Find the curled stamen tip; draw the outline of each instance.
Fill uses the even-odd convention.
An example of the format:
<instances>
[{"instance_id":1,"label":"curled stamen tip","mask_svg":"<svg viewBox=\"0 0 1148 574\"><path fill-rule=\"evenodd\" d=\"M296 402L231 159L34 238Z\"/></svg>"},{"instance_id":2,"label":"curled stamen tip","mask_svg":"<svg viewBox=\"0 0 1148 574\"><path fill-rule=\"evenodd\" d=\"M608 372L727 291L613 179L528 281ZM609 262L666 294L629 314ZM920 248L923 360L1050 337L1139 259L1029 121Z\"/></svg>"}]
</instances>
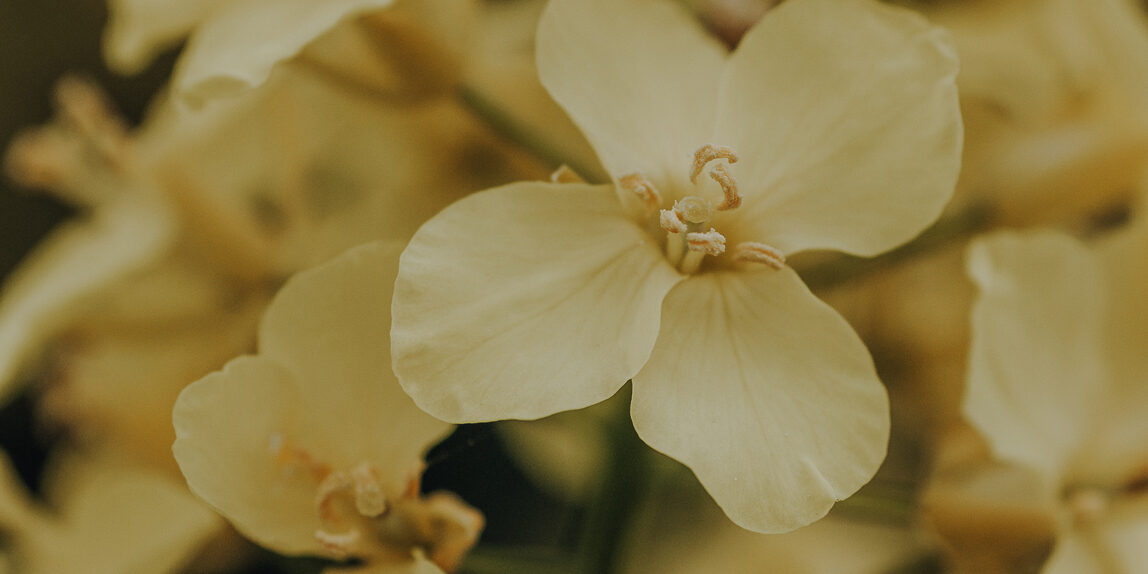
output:
<instances>
[{"instance_id":1,"label":"curled stamen tip","mask_svg":"<svg viewBox=\"0 0 1148 574\"><path fill-rule=\"evenodd\" d=\"M355 503L357 511L364 516L375 517L384 513L387 509L387 503L386 498L382 491L382 481L381 474L375 466L369 463L364 463L352 470L352 480L354 487Z\"/></svg>"},{"instance_id":2,"label":"curled stamen tip","mask_svg":"<svg viewBox=\"0 0 1148 574\"><path fill-rule=\"evenodd\" d=\"M702 146L695 151L694 160L691 168L690 179L692 183L697 183L697 178L708 163L719 158L725 159L730 163L735 163L739 160L737 155L729 146L720 146L707 143Z\"/></svg>"},{"instance_id":3,"label":"curled stamen tip","mask_svg":"<svg viewBox=\"0 0 1148 574\"><path fill-rule=\"evenodd\" d=\"M563 164L550 175L550 181L553 183L585 183L585 180L567 165Z\"/></svg>"},{"instance_id":4,"label":"curled stamen tip","mask_svg":"<svg viewBox=\"0 0 1148 574\"><path fill-rule=\"evenodd\" d=\"M724 202L715 208L719 211L731 210L741 206L742 198L738 190L736 181L726 168L722 165L718 165L709 171L709 176L722 187L724 198Z\"/></svg>"},{"instance_id":5,"label":"curled stamen tip","mask_svg":"<svg viewBox=\"0 0 1148 574\"><path fill-rule=\"evenodd\" d=\"M657 208L661 203L661 195L650 181L639 173L635 172L622 176L619 180L619 185L638 196L643 203L647 210L651 211Z\"/></svg>"},{"instance_id":6,"label":"curled stamen tip","mask_svg":"<svg viewBox=\"0 0 1148 574\"><path fill-rule=\"evenodd\" d=\"M784 254L779 250L773 247L763 243L753 242L745 242L739 244L736 249L735 257L738 261L764 264L774 269L782 269L785 265L786 259Z\"/></svg>"},{"instance_id":7,"label":"curled stamen tip","mask_svg":"<svg viewBox=\"0 0 1148 574\"><path fill-rule=\"evenodd\" d=\"M718 255L725 252L725 237L712 228L706 232L695 232L687 234L687 242L688 248L692 251L699 251L709 255Z\"/></svg>"},{"instance_id":8,"label":"curled stamen tip","mask_svg":"<svg viewBox=\"0 0 1148 574\"><path fill-rule=\"evenodd\" d=\"M663 229L670 233L684 233L687 229L687 225L681 219L674 209L662 209L660 212L660 224Z\"/></svg>"}]
</instances>

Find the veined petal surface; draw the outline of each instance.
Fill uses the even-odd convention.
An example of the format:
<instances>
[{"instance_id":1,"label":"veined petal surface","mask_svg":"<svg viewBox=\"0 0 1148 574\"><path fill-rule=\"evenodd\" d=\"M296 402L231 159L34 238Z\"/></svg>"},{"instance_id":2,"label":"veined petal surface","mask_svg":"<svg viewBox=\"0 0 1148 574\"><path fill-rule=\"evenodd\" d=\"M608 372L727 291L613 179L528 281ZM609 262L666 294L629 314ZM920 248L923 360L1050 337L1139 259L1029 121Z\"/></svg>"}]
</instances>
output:
<instances>
[{"instance_id":1,"label":"veined petal surface","mask_svg":"<svg viewBox=\"0 0 1148 574\"><path fill-rule=\"evenodd\" d=\"M686 181L695 149L709 141L715 116L719 81L726 51L714 38L708 36L682 6L660 0L551 0L540 21L537 37L537 64L542 83L586 135L604 166L615 178L639 171L665 192L670 185Z\"/></svg>"},{"instance_id":2,"label":"veined petal surface","mask_svg":"<svg viewBox=\"0 0 1148 574\"><path fill-rule=\"evenodd\" d=\"M611 396L644 365L657 335L662 297L681 277L666 261L657 245L640 227L623 215L612 185L518 183L482 192L454 203L419 229L402 256L393 305L392 345L395 370L405 389L426 412L453 422L474 422L511 418L532 419L593 404Z\"/></svg>"},{"instance_id":3,"label":"veined petal surface","mask_svg":"<svg viewBox=\"0 0 1148 574\"><path fill-rule=\"evenodd\" d=\"M968 272L981 291L972 312L972 339L969 357L969 373L963 409L967 417L984 435L998 457L1035 467L1055 484L1069 461L1091 429L1106 379L1101 343L1105 299L1103 274L1097 260L1081 243L1061 234L1044 232L1025 235L1003 234L976 241L969 250Z\"/></svg>"},{"instance_id":4,"label":"veined petal surface","mask_svg":"<svg viewBox=\"0 0 1148 574\"><path fill-rule=\"evenodd\" d=\"M765 242L787 253L811 249L832 249L867 256L883 252L912 238L935 220L953 192L960 163L962 132L955 82L958 61L947 33L915 14L868 0L792 0L771 11L747 34L725 68L718 122L713 141L735 148L741 159L733 168L746 200L735 216L739 237Z\"/></svg>"},{"instance_id":5,"label":"veined petal surface","mask_svg":"<svg viewBox=\"0 0 1148 574\"><path fill-rule=\"evenodd\" d=\"M689 278L670 291L663 306L662 330L647 365L633 379L632 417L639 436L654 448L688 465L732 521L747 529L769 533L790 531L822 517L836 501L846 498L871 478L885 456L890 424L887 396L865 347L842 317L810 293L792 269L747 273L713 273Z\"/></svg>"}]
</instances>

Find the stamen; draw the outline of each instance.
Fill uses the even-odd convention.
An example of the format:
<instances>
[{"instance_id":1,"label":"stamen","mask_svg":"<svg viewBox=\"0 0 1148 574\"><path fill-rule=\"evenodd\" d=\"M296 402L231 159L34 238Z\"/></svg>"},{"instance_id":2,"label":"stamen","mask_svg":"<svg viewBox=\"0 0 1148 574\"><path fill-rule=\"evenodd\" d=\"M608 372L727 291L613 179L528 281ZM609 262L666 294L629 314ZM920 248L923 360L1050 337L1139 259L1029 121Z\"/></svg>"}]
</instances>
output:
<instances>
[{"instance_id":1,"label":"stamen","mask_svg":"<svg viewBox=\"0 0 1148 574\"><path fill-rule=\"evenodd\" d=\"M372 518L380 515L386 511L388 505L381 487L382 477L377 467L370 463L362 463L352 471L352 477L356 509L363 515Z\"/></svg>"},{"instance_id":2,"label":"stamen","mask_svg":"<svg viewBox=\"0 0 1148 574\"><path fill-rule=\"evenodd\" d=\"M716 210L720 211L731 210L740 206L742 199L738 191L736 181L723 164L719 164L709 171L709 176L722 187L725 198L723 203L717 206Z\"/></svg>"},{"instance_id":3,"label":"stamen","mask_svg":"<svg viewBox=\"0 0 1148 574\"><path fill-rule=\"evenodd\" d=\"M622 176L619 180L619 184L625 189L637 195L644 204L647 210L651 211L657 208L661 203L661 195L649 180L637 172Z\"/></svg>"},{"instance_id":4,"label":"stamen","mask_svg":"<svg viewBox=\"0 0 1148 574\"><path fill-rule=\"evenodd\" d=\"M725 251L725 237L712 228L706 232L695 232L687 234L687 243L690 250L700 252L709 255L719 255Z\"/></svg>"},{"instance_id":5,"label":"stamen","mask_svg":"<svg viewBox=\"0 0 1148 574\"><path fill-rule=\"evenodd\" d=\"M730 148L726 146L716 146L712 144L705 144L698 149L695 153L694 160L691 168L690 179L691 183L697 183L697 178L701 173L706 165L710 162L720 158L725 159L730 163L736 163L738 160L736 153Z\"/></svg>"},{"instance_id":6,"label":"stamen","mask_svg":"<svg viewBox=\"0 0 1148 574\"><path fill-rule=\"evenodd\" d=\"M126 125L115 113L105 94L98 88L89 82L73 77L65 76L56 85L56 99L63 116L73 123L81 134L89 139L94 146L115 169L125 169L128 160L126 151L129 145Z\"/></svg>"},{"instance_id":7,"label":"stamen","mask_svg":"<svg viewBox=\"0 0 1148 574\"><path fill-rule=\"evenodd\" d=\"M343 471L335 471L328 474L319 485L316 493L315 504L321 521L325 524L337 524L339 517L334 506L336 496L352 487L352 480Z\"/></svg>"},{"instance_id":8,"label":"stamen","mask_svg":"<svg viewBox=\"0 0 1148 574\"><path fill-rule=\"evenodd\" d=\"M357 544L361 537L361 533L357 530L351 530L345 533L339 534L328 532L324 530L317 530L314 535L317 542L332 554L335 559L342 560L348 557L353 551L354 546Z\"/></svg>"},{"instance_id":9,"label":"stamen","mask_svg":"<svg viewBox=\"0 0 1148 574\"><path fill-rule=\"evenodd\" d=\"M549 176L552 183L585 183L585 180L581 177L572 169L568 166L563 164Z\"/></svg>"},{"instance_id":10,"label":"stamen","mask_svg":"<svg viewBox=\"0 0 1148 574\"><path fill-rule=\"evenodd\" d=\"M688 228L686 224L682 220L675 209L664 209L660 211L660 226L666 231L672 234L678 234L686 232Z\"/></svg>"},{"instance_id":11,"label":"stamen","mask_svg":"<svg viewBox=\"0 0 1148 574\"><path fill-rule=\"evenodd\" d=\"M699 225L704 225L708 223L712 216L713 210L709 203L703 199L695 196L687 196L674 204L673 209L680 218L686 222Z\"/></svg>"},{"instance_id":12,"label":"stamen","mask_svg":"<svg viewBox=\"0 0 1148 574\"><path fill-rule=\"evenodd\" d=\"M745 242L737 245L735 252L735 259L742 262L759 263L764 264L774 269L782 269L785 265L786 260L784 254L779 250L773 247L763 243L753 242Z\"/></svg>"}]
</instances>

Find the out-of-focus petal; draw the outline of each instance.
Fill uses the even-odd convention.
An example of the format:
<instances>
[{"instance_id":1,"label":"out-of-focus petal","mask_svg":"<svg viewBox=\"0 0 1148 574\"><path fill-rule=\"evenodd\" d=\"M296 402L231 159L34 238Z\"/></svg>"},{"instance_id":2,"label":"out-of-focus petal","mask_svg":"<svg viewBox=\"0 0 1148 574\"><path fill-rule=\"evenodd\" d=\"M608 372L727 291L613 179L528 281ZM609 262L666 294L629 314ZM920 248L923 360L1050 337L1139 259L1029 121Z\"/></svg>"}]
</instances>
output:
<instances>
[{"instance_id":1,"label":"out-of-focus petal","mask_svg":"<svg viewBox=\"0 0 1148 574\"><path fill-rule=\"evenodd\" d=\"M695 149L710 141L717 103L718 86L726 52L717 40L708 36L680 5L656 0L625 1L609 0L554 0L549 4L540 21L537 37L537 64L542 83L586 135L604 166L615 177L639 171L664 191L669 184L685 182Z\"/></svg>"},{"instance_id":2,"label":"out-of-focus petal","mask_svg":"<svg viewBox=\"0 0 1148 574\"><path fill-rule=\"evenodd\" d=\"M731 146L741 158L733 168L746 200L735 215L739 238L765 242L787 253L809 249L834 249L867 256L885 251L915 236L937 217L953 192L960 163L962 133L955 81L958 60L947 34L913 13L867 0L795 0L772 10L743 40L725 71L715 143Z\"/></svg>"},{"instance_id":3,"label":"out-of-focus petal","mask_svg":"<svg viewBox=\"0 0 1148 574\"><path fill-rule=\"evenodd\" d=\"M83 572L93 574L154 574L180 571L211 534L219 529L221 522L213 512L168 478L142 469L132 468L110 458L99 456L95 458L69 457L50 469L46 487L50 499L59 510L59 518L52 529L17 541L24 561L21 571L30 574L56 574L66 572Z\"/></svg>"},{"instance_id":4,"label":"out-of-focus petal","mask_svg":"<svg viewBox=\"0 0 1148 574\"><path fill-rule=\"evenodd\" d=\"M671 290L665 299L661 332L647 365L634 378L632 414L636 430L649 445L688 465L733 521L750 530L769 532L790 531L822 517L836 501L846 498L871 478L885 456L890 423L887 396L865 347L847 323L835 311L813 296L791 269L774 272L708 274L690 278Z\"/></svg>"},{"instance_id":5,"label":"out-of-focus petal","mask_svg":"<svg viewBox=\"0 0 1148 574\"><path fill-rule=\"evenodd\" d=\"M402 255L393 306L392 344L396 371L404 387L421 407L447 421L470 422L509 418L531 419L595 403L609 397L643 366L657 337L661 300L680 277L641 228L623 216L612 186L566 185L520 183L479 193L453 204L421 228Z\"/></svg>"},{"instance_id":6,"label":"out-of-focus petal","mask_svg":"<svg viewBox=\"0 0 1148 574\"><path fill-rule=\"evenodd\" d=\"M211 98L230 95L265 82L276 64L296 55L309 43L340 22L368 11L389 5L393 0L326 0L319 2L312 0L233 0L220 5L195 31L182 56L173 81L176 92L192 104L201 103Z\"/></svg>"},{"instance_id":7,"label":"out-of-focus petal","mask_svg":"<svg viewBox=\"0 0 1148 574\"><path fill-rule=\"evenodd\" d=\"M108 4L109 20L104 32L103 45L104 55L110 68L122 74L134 74L143 70L161 51L174 47L201 22L229 0L112 0Z\"/></svg>"},{"instance_id":8,"label":"out-of-focus petal","mask_svg":"<svg viewBox=\"0 0 1148 574\"><path fill-rule=\"evenodd\" d=\"M0 398L13 391L13 382L32 354L42 349L42 345L73 317L77 303L154 260L166 249L173 237L177 226L169 207L158 198L131 193L93 210L89 219L66 224L43 243L5 285L3 302L0 306Z\"/></svg>"},{"instance_id":9,"label":"out-of-focus petal","mask_svg":"<svg viewBox=\"0 0 1148 574\"><path fill-rule=\"evenodd\" d=\"M969 251L969 274L981 290L973 310L968 382L964 404L965 415L983 433L998 457L1038 468L1052 484L1057 484L1068 458L1074 455L1093 421L1106 378L1102 350L1102 319L1105 305L1104 278L1098 261L1082 244L1064 235L1047 232L1026 235L1002 234L975 242Z\"/></svg>"}]
</instances>

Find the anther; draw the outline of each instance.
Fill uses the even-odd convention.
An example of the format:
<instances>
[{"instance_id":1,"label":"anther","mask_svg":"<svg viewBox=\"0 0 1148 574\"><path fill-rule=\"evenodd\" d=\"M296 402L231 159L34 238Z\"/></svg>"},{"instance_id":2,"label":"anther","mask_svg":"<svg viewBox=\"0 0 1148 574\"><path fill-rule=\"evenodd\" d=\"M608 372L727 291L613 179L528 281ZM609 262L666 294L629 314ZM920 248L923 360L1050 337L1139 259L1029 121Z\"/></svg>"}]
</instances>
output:
<instances>
[{"instance_id":1,"label":"anther","mask_svg":"<svg viewBox=\"0 0 1148 574\"><path fill-rule=\"evenodd\" d=\"M703 225L709 222L712 216L713 209L707 201L695 196L687 196L676 202L673 207L673 211L678 215L680 219L690 224Z\"/></svg>"},{"instance_id":2,"label":"anther","mask_svg":"<svg viewBox=\"0 0 1148 574\"><path fill-rule=\"evenodd\" d=\"M352 553L354 545L359 541L361 535L358 530L353 530L340 534L331 533L324 530L317 530L314 535L317 542L333 555L335 559L341 560L346 558Z\"/></svg>"},{"instance_id":3,"label":"anther","mask_svg":"<svg viewBox=\"0 0 1148 574\"><path fill-rule=\"evenodd\" d=\"M726 146L718 146L711 144L705 144L698 149L695 153L694 160L691 168L690 179L692 183L697 183L697 178L708 163L717 159L725 159L730 163L736 163L738 160L736 153L730 148Z\"/></svg>"},{"instance_id":4,"label":"anther","mask_svg":"<svg viewBox=\"0 0 1148 574\"><path fill-rule=\"evenodd\" d=\"M381 484L382 480L379 470L371 463L362 463L352 471L352 479L356 509L364 516L373 518L382 514L387 508L386 498L382 491Z\"/></svg>"},{"instance_id":5,"label":"anther","mask_svg":"<svg viewBox=\"0 0 1148 574\"><path fill-rule=\"evenodd\" d=\"M622 176L619 180L619 183L622 187L638 196L648 211L656 209L661 203L661 195L650 181L640 174L636 172Z\"/></svg>"},{"instance_id":6,"label":"anther","mask_svg":"<svg viewBox=\"0 0 1148 574\"><path fill-rule=\"evenodd\" d=\"M676 211L672 209L664 209L660 211L660 222L661 228L670 233L675 234L679 234L687 231L688 227L682 220Z\"/></svg>"},{"instance_id":7,"label":"anther","mask_svg":"<svg viewBox=\"0 0 1148 574\"><path fill-rule=\"evenodd\" d=\"M716 210L720 211L731 210L740 206L742 199L738 191L736 181L723 164L719 164L709 171L709 176L721 186L725 197L723 203L717 206Z\"/></svg>"},{"instance_id":8,"label":"anther","mask_svg":"<svg viewBox=\"0 0 1148 574\"><path fill-rule=\"evenodd\" d=\"M779 250L773 247L763 243L753 242L744 242L737 245L735 252L735 259L738 261L764 264L774 269L782 269L785 265L786 260L784 254Z\"/></svg>"},{"instance_id":9,"label":"anther","mask_svg":"<svg viewBox=\"0 0 1148 574\"><path fill-rule=\"evenodd\" d=\"M704 253L708 255L719 255L725 251L725 237L712 228L709 231L688 233L686 238L688 247L691 251L696 251Z\"/></svg>"},{"instance_id":10,"label":"anther","mask_svg":"<svg viewBox=\"0 0 1148 574\"><path fill-rule=\"evenodd\" d=\"M320 519L324 524L337 523L339 517L334 504L336 495L349 489L352 485L351 479L344 473L340 471L330 472L322 481L317 488L315 503Z\"/></svg>"},{"instance_id":11,"label":"anther","mask_svg":"<svg viewBox=\"0 0 1148 574\"><path fill-rule=\"evenodd\" d=\"M553 183L583 183L586 181L567 165L563 164L550 175L550 181Z\"/></svg>"}]
</instances>

